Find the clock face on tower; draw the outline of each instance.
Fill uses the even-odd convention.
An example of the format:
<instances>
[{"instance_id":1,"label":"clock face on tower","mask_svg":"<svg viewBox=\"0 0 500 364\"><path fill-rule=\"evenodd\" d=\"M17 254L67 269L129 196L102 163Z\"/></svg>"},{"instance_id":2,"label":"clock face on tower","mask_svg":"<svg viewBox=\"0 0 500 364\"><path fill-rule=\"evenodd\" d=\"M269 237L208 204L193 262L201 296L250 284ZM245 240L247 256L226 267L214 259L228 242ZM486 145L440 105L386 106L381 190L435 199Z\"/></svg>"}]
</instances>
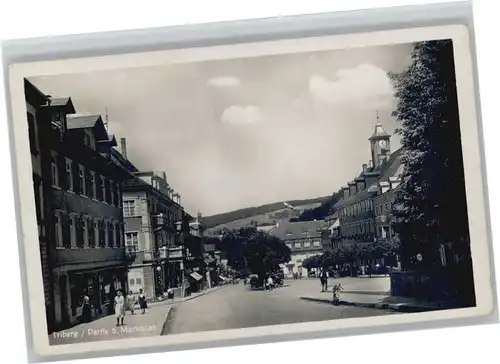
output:
<instances>
[{"instance_id":1,"label":"clock face on tower","mask_svg":"<svg viewBox=\"0 0 500 364\"><path fill-rule=\"evenodd\" d=\"M386 148L387 144L388 143L384 140L380 140L378 143L381 148L384 149Z\"/></svg>"}]
</instances>

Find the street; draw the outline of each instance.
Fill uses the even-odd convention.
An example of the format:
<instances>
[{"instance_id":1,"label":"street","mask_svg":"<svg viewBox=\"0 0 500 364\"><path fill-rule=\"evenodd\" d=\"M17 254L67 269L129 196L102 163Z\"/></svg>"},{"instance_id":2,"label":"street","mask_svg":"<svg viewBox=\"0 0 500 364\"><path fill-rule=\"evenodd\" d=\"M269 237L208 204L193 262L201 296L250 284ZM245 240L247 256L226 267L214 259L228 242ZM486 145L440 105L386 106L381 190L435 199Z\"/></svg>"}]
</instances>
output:
<instances>
[{"instance_id":1,"label":"street","mask_svg":"<svg viewBox=\"0 0 500 364\"><path fill-rule=\"evenodd\" d=\"M114 315L107 316L100 319L49 335L50 345L70 344L95 341L115 340L125 338L137 338L172 334L231 329L294 323L395 314L395 312L368 308L340 306L309 302L299 298L305 295L314 295L320 293L320 284L318 279L305 279L301 280L286 280L285 285L272 291L252 290L242 283L216 288L205 294L195 294L183 302L178 301L173 304L161 303L151 306L143 316L138 312L134 315L126 314L124 327L117 327ZM385 289L386 284L384 279L346 279L331 280L330 284L337 283L360 289ZM168 323L164 325L168 317Z\"/></svg>"},{"instance_id":2,"label":"street","mask_svg":"<svg viewBox=\"0 0 500 364\"><path fill-rule=\"evenodd\" d=\"M213 294L207 295L195 300L185 302L173 308L164 334L174 334L216 330L233 329L272 325L299 323L305 322L395 314L394 312L363 308L325 305L309 302L299 299L301 295L319 291L320 285L317 279L287 280L284 286L271 291L252 291L241 283L237 285L226 287Z\"/></svg>"}]
</instances>

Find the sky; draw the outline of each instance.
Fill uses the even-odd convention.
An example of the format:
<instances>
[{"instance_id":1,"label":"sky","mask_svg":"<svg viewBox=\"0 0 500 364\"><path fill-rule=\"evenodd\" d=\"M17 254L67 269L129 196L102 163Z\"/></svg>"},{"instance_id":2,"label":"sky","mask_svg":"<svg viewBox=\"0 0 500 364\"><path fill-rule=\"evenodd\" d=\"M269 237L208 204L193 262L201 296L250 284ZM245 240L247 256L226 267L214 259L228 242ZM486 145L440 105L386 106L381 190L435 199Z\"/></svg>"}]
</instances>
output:
<instances>
[{"instance_id":1,"label":"sky","mask_svg":"<svg viewBox=\"0 0 500 364\"><path fill-rule=\"evenodd\" d=\"M108 133L127 139L127 157L142 171L166 171L168 183L181 195L182 203L189 213L196 214L199 210L204 216L280 201L311 198L330 195L356 176L371 157L368 139L377 121L377 109L382 126L392 135L399 123L390 115L395 106L394 92L386 72L401 72L407 67L412 49L412 44L386 46L202 62L41 77L30 79L41 91L54 97L71 96L78 114L108 114ZM391 139L392 152L399 147L399 137L395 134Z\"/></svg>"}]
</instances>

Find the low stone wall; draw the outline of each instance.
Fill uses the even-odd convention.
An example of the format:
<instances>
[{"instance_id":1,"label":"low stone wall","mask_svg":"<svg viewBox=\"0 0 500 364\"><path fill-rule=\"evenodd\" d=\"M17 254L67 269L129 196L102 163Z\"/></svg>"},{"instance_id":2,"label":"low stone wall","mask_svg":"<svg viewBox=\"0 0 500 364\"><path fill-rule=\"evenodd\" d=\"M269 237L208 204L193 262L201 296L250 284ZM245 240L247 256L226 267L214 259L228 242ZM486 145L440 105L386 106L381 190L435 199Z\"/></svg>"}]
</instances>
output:
<instances>
[{"instance_id":1,"label":"low stone wall","mask_svg":"<svg viewBox=\"0 0 500 364\"><path fill-rule=\"evenodd\" d=\"M392 296L411 297L419 300L426 301L453 300L456 295L456 291L447 276L444 272L431 272L409 271L390 272L391 292Z\"/></svg>"}]
</instances>

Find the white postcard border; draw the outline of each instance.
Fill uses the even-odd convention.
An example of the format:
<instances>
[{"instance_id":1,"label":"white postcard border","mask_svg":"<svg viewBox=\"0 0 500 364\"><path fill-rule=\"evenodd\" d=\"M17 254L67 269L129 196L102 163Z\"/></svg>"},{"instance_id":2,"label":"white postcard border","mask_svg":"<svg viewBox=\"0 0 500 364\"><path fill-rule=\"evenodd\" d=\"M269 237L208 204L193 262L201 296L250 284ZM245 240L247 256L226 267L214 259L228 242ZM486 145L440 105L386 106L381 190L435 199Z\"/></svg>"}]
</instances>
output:
<instances>
[{"instance_id":1,"label":"white postcard border","mask_svg":"<svg viewBox=\"0 0 500 364\"><path fill-rule=\"evenodd\" d=\"M9 67L9 78L11 95L14 161L17 167L18 201L20 209L22 236L25 254L21 257L27 277L29 307L31 318L33 349L39 356L50 356L85 353L90 351L94 353L124 348L167 348L172 345L223 341L228 339L265 337L271 339L277 335L296 333L316 332L422 322L482 316L490 314L494 309L490 261L489 237L485 207L486 192L483 187L482 151L479 139L480 134L475 97L471 48L468 29L462 25L450 25L352 34L270 41L118 55L14 64ZM28 140L28 129L25 120L26 109L23 82L24 78L99 71L121 68L158 66L179 63L318 51L414 42L434 39L453 39L454 46L466 187L477 306L473 308L420 313L337 320L309 323L271 326L134 339L122 339L99 342L50 346L48 340L40 256L32 180L31 157Z\"/></svg>"}]
</instances>

